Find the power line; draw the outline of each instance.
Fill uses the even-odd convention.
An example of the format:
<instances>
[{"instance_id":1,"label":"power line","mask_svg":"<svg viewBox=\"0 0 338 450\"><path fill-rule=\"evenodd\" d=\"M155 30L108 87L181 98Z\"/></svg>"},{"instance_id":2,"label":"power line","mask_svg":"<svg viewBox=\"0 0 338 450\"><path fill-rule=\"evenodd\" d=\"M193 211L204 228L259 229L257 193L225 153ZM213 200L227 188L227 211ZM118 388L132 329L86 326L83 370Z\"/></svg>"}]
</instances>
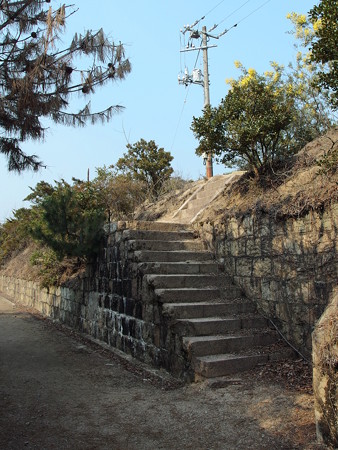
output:
<instances>
[{"instance_id":1,"label":"power line","mask_svg":"<svg viewBox=\"0 0 338 450\"><path fill-rule=\"evenodd\" d=\"M182 107L178 121L174 135L172 143L170 150L171 151L172 151L177 135L182 118L186 103L190 88L190 86L189 84L187 91Z\"/></svg>"},{"instance_id":2,"label":"power line","mask_svg":"<svg viewBox=\"0 0 338 450\"><path fill-rule=\"evenodd\" d=\"M192 25L186 26L189 27L191 29L197 25L203 20L212 12L220 6L226 0L223 0L218 3L212 8L204 15L199 19L195 21ZM246 4L252 0L247 0L247 1L243 3L240 7L236 9L232 12L226 17L217 25L215 25L211 28L214 29L220 24L230 17L236 12L242 8Z\"/></svg>"},{"instance_id":3,"label":"power line","mask_svg":"<svg viewBox=\"0 0 338 450\"><path fill-rule=\"evenodd\" d=\"M225 0L220 1L215 7L214 7L209 11L206 13L204 17L205 17L215 10L216 8L222 4Z\"/></svg>"},{"instance_id":4,"label":"power line","mask_svg":"<svg viewBox=\"0 0 338 450\"><path fill-rule=\"evenodd\" d=\"M262 4L246 16L236 23L238 24L242 22L249 17L262 8L268 3L272 0L268 0Z\"/></svg>"},{"instance_id":5,"label":"power line","mask_svg":"<svg viewBox=\"0 0 338 450\"><path fill-rule=\"evenodd\" d=\"M217 27L230 17L245 6L245 5L251 1L252 0L248 0L245 2L240 6L228 15L217 24Z\"/></svg>"},{"instance_id":6,"label":"power line","mask_svg":"<svg viewBox=\"0 0 338 450\"><path fill-rule=\"evenodd\" d=\"M194 70L197 66L197 65L200 53L200 49L199 48L197 55L194 66Z\"/></svg>"},{"instance_id":7,"label":"power line","mask_svg":"<svg viewBox=\"0 0 338 450\"><path fill-rule=\"evenodd\" d=\"M268 0L255 9L241 19L235 24L231 27L222 32L218 37L218 38L222 36L228 32L231 29L235 27L240 23L242 22L269 3L272 0ZM208 31L209 32L213 31L215 29L221 24L251 1L252 0L246 0L243 4L234 10L220 21L219 23L212 26ZM217 4L203 16L202 15L201 19L197 20L190 26L188 26L189 31L190 30L194 27L202 20L224 2L226 0L223 0ZM184 31L187 31L187 27L186 30Z\"/></svg>"},{"instance_id":8,"label":"power line","mask_svg":"<svg viewBox=\"0 0 338 450\"><path fill-rule=\"evenodd\" d=\"M215 38L219 38L225 34L233 28L237 27L239 23L243 22L246 19L262 8L268 3L272 0L267 0L262 4L237 22L228 29L226 29ZM246 2L223 19L217 24L216 24L207 32L210 32L215 29L222 23L236 12L242 8L244 6L251 0L247 0Z\"/></svg>"}]
</instances>

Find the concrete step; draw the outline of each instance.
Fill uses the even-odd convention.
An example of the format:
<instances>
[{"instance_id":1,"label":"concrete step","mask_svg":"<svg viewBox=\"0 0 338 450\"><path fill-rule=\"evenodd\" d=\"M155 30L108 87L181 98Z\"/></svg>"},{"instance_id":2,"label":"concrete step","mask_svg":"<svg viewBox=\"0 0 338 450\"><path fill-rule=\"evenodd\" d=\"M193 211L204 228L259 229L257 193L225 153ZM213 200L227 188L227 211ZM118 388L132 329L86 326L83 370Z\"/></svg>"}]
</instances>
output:
<instances>
[{"instance_id":1,"label":"concrete step","mask_svg":"<svg viewBox=\"0 0 338 450\"><path fill-rule=\"evenodd\" d=\"M139 250L134 251L134 260L137 262L191 262L206 261L211 262L212 258L210 252L204 251L197 252L193 251L183 251L185 250L177 251L159 251Z\"/></svg>"},{"instance_id":2,"label":"concrete step","mask_svg":"<svg viewBox=\"0 0 338 450\"><path fill-rule=\"evenodd\" d=\"M241 352L246 349L265 346L268 346L276 342L280 339L277 333L273 330L268 330L264 331L260 330L248 330L246 334L236 334L220 336L215 335L209 336L189 336L183 338L183 344L188 353L194 357L221 354Z\"/></svg>"},{"instance_id":3,"label":"concrete step","mask_svg":"<svg viewBox=\"0 0 338 450\"><path fill-rule=\"evenodd\" d=\"M224 275L221 280L214 274L150 274L145 276L148 283L156 288L164 288L168 289L175 288L202 288L215 286L216 288L220 283L222 280L222 285L231 286L232 282L231 278Z\"/></svg>"},{"instance_id":4,"label":"concrete step","mask_svg":"<svg viewBox=\"0 0 338 450\"><path fill-rule=\"evenodd\" d=\"M172 231L174 232L189 231L189 226L186 224L177 222L173 223L169 222L164 222L142 221L130 221L124 223L125 227L125 230L130 229L128 230L149 231L157 231L168 232ZM122 224L124 222L118 222L118 225ZM114 226L114 224L111 225Z\"/></svg>"},{"instance_id":5,"label":"concrete step","mask_svg":"<svg viewBox=\"0 0 338 450\"><path fill-rule=\"evenodd\" d=\"M155 293L159 301L163 303L169 303L196 302L204 302L209 300L212 301L220 298L220 290L217 288L206 288L202 289L184 288L179 289L155 289Z\"/></svg>"},{"instance_id":6,"label":"concrete step","mask_svg":"<svg viewBox=\"0 0 338 450\"><path fill-rule=\"evenodd\" d=\"M123 231L123 238L133 240L142 240L165 241L180 241L191 240L196 239L196 234L192 231L186 231L180 230L176 231L150 230L136 230L128 229Z\"/></svg>"},{"instance_id":7,"label":"concrete step","mask_svg":"<svg viewBox=\"0 0 338 450\"><path fill-rule=\"evenodd\" d=\"M221 180L221 181L210 183L210 181L200 190L196 193L195 197L191 200L204 200L208 203L213 200L214 197L222 191L225 186L224 180Z\"/></svg>"},{"instance_id":8,"label":"concrete step","mask_svg":"<svg viewBox=\"0 0 338 450\"><path fill-rule=\"evenodd\" d=\"M187 288L155 289L155 293L160 301L164 303L189 303L200 302L217 301L222 299L227 300L236 300L242 297L242 293L241 289L236 286L228 286L226 290L221 290L216 287L192 288Z\"/></svg>"},{"instance_id":9,"label":"concrete step","mask_svg":"<svg viewBox=\"0 0 338 450\"><path fill-rule=\"evenodd\" d=\"M190 319L177 319L170 329L181 336L203 336L223 334L240 331L240 330L253 328L256 329L267 329L269 324L268 320L257 315L250 317L234 317L224 318L214 317Z\"/></svg>"},{"instance_id":10,"label":"concrete step","mask_svg":"<svg viewBox=\"0 0 338 450\"><path fill-rule=\"evenodd\" d=\"M196 208L192 208L190 209L186 208L179 211L178 212L176 216L176 219L183 221L185 221L187 224L192 219L200 212L202 208L198 207Z\"/></svg>"},{"instance_id":11,"label":"concrete step","mask_svg":"<svg viewBox=\"0 0 338 450\"><path fill-rule=\"evenodd\" d=\"M200 210L206 206L210 201L210 196L206 195L205 197L201 197L197 198L194 199L189 202L186 209L189 210L193 209L196 210Z\"/></svg>"},{"instance_id":12,"label":"concrete step","mask_svg":"<svg viewBox=\"0 0 338 450\"><path fill-rule=\"evenodd\" d=\"M201 210L211 203L214 199L223 190L225 186L232 183L241 176L245 172L239 172L240 171L222 175L214 176L203 185L198 187L195 192L191 195L174 215L171 220L172 223L176 222L189 224Z\"/></svg>"},{"instance_id":13,"label":"concrete step","mask_svg":"<svg viewBox=\"0 0 338 450\"><path fill-rule=\"evenodd\" d=\"M124 230L122 237L127 243L127 247L139 270L144 276L144 288L142 292L152 302L158 301L162 306L162 313L168 334L173 337L178 353L173 357L186 358L185 364L190 364L196 379L222 377L253 368L256 364L263 364L271 360L290 357L290 349L280 345L280 338L276 331L269 328L268 320L256 314L255 304L245 299L240 288L232 284L231 278L225 275L223 266L217 263L210 252L206 251L203 242L196 238L195 232L181 223L190 221L205 207L224 184L224 178L210 182L185 204L175 217L176 223L167 224L163 222L149 223L142 222L135 226Z\"/></svg>"},{"instance_id":14,"label":"concrete step","mask_svg":"<svg viewBox=\"0 0 338 450\"><path fill-rule=\"evenodd\" d=\"M242 300L244 301L220 302L176 303L163 303L162 313L172 318L189 319L204 317L222 317L222 316L245 313L251 313L255 312L256 308L253 302Z\"/></svg>"},{"instance_id":15,"label":"concrete step","mask_svg":"<svg viewBox=\"0 0 338 450\"><path fill-rule=\"evenodd\" d=\"M195 373L195 379L212 378L219 377L249 370L261 364L265 364L269 361L274 361L292 358L294 354L291 348L283 347L276 350L268 347L263 347L247 354L239 354L237 355L229 353L196 357L193 362Z\"/></svg>"},{"instance_id":16,"label":"concrete step","mask_svg":"<svg viewBox=\"0 0 338 450\"><path fill-rule=\"evenodd\" d=\"M208 189L206 189L198 192L192 201L201 200L205 201L205 203L209 203L211 199L215 194L215 192ZM216 190L217 192L217 189Z\"/></svg>"},{"instance_id":17,"label":"concrete step","mask_svg":"<svg viewBox=\"0 0 338 450\"><path fill-rule=\"evenodd\" d=\"M202 241L194 239L196 240L174 241L168 241L146 240L128 240L128 250L138 250L161 251L180 251L184 250L189 251L202 251L206 249Z\"/></svg>"},{"instance_id":18,"label":"concrete step","mask_svg":"<svg viewBox=\"0 0 338 450\"><path fill-rule=\"evenodd\" d=\"M223 267L219 264L215 262L142 262L144 263L139 263L138 267L141 272L145 274L217 274L223 272Z\"/></svg>"}]
</instances>

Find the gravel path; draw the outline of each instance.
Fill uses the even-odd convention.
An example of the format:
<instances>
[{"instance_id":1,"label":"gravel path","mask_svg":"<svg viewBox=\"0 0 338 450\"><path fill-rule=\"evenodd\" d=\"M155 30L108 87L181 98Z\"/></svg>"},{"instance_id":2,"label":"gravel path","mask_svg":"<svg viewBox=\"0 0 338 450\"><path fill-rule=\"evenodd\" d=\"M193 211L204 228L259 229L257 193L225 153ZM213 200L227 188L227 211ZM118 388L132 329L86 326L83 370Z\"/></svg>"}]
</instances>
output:
<instances>
[{"instance_id":1,"label":"gravel path","mask_svg":"<svg viewBox=\"0 0 338 450\"><path fill-rule=\"evenodd\" d=\"M146 449L242 450L255 449L320 449L325 448L315 443L315 430L312 399L311 395L303 390L287 389L282 383L263 379L258 371L231 379L225 387L214 389L204 384L180 385L168 377L161 377L161 372L146 371L144 367L103 348L64 328L9 302L0 296L0 449L70 449L74 450L97 449L139 450Z\"/></svg>"}]
</instances>

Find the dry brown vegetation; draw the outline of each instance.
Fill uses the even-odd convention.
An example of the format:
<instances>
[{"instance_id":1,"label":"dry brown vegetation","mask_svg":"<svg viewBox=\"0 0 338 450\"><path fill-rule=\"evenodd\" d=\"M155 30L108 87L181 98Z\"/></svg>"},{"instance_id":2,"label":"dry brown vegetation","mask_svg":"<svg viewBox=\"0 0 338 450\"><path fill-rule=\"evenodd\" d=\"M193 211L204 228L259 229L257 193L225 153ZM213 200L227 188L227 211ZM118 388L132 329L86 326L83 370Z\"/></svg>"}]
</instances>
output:
<instances>
[{"instance_id":1,"label":"dry brown vegetation","mask_svg":"<svg viewBox=\"0 0 338 450\"><path fill-rule=\"evenodd\" d=\"M222 221L224 217L244 215L254 210L262 211L271 215L278 219L282 218L302 216L311 210L322 210L326 204L338 202L338 171L336 167L323 172L317 162L330 151L337 151L338 128L334 128L327 134L306 145L298 154L290 167L282 169L260 182L246 174L237 182L226 188L223 192L203 213L199 218L200 221Z\"/></svg>"},{"instance_id":2,"label":"dry brown vegetation","mask_svg":"<svg viewBox=\"0 0 338 450\"><path fill-rule=\"evenodd\" d=\"M237 182L225 187L225 189L199 217L199 221L221 222L225 217L244 215L256 210L268 213L279 219L281 218L302 216L311 210L321 210L329 203L338 201L338 169L331 166L330 170L323 170L318 163L328 152L337 152L338 127L332 129L325 135L309 143L296 156L293 160L265 176L263 176L259 182L248 173L242 176ZM156 220L169 216L170 212L174 213L204 181L203 179L188 184L181 189L171 192L155 203L146 203L140 206L135 215L136 220Z\"/></svg>"}]
</instances>

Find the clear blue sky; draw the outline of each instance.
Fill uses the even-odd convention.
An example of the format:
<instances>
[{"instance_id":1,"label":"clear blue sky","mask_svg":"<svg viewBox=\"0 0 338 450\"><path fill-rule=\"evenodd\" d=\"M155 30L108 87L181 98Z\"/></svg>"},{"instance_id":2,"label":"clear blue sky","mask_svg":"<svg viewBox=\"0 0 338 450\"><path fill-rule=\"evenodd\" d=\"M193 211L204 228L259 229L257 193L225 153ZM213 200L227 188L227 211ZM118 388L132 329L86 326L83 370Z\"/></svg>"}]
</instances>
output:
<instances>
[{"instance_id":1,"label":"clear blue sky","mask_svg":"<svg viewBox=\"0 0 338 450\"><path fill-rule=\"evenodd\" d=\"M177 174L186 178L197 179L205 174L205 169L200 158L195 155L196 142L190 129L192 117L200 115L203 107L203 88L194 84L187 88L178 84L177 77L186 65L192 71L197 56L197 52L180 53L180 29L205 15L205 19L200 22L199 27L204 25L209 29L216 23L222 22L215 32L220 32L238 23L237 27L232 29L215 43L219 46L209 50L210 94L212 105L216 106L227 93L226 78L238 78L239 72L234 66L234 61L239 59L247 68L252 67L261 73L269 69L270 60L286 65L295 58L294 39L287 33L291 28L291 24L286 18L287 12L307 13L317 1L313 0L248 0L183 1L179 0L126 0L122 2L107 0L73 0L80 10L68 20L64 42L76 31L82 32L86 29L96 30L102 27L117 42L122 41L132 65L132 71L125 80L97 91L91 100L93 110L102 109L112 104L124 105L125 109L108 124L76 129L51 124L44 142L24 143L25 152L37 154L48 167L37 173L28 172L20 175L7 172L5 158L0 154L0 222L11 216L12 210L29 204L22 200L30 193L29 186L33 187L41 180L51 182L62 178L70 182L72 177L86 180L88 168L92 179L95 175L95 168L116 163L125 151L127 142L134 143L140 139L153 140L175 157L172 164ZM221 166L215 166L214 173L219 175L227 170ZM196 67L203 69L201 56ZM60 2L53 1L56 7Z\"/></svg>"}]
</instances>

